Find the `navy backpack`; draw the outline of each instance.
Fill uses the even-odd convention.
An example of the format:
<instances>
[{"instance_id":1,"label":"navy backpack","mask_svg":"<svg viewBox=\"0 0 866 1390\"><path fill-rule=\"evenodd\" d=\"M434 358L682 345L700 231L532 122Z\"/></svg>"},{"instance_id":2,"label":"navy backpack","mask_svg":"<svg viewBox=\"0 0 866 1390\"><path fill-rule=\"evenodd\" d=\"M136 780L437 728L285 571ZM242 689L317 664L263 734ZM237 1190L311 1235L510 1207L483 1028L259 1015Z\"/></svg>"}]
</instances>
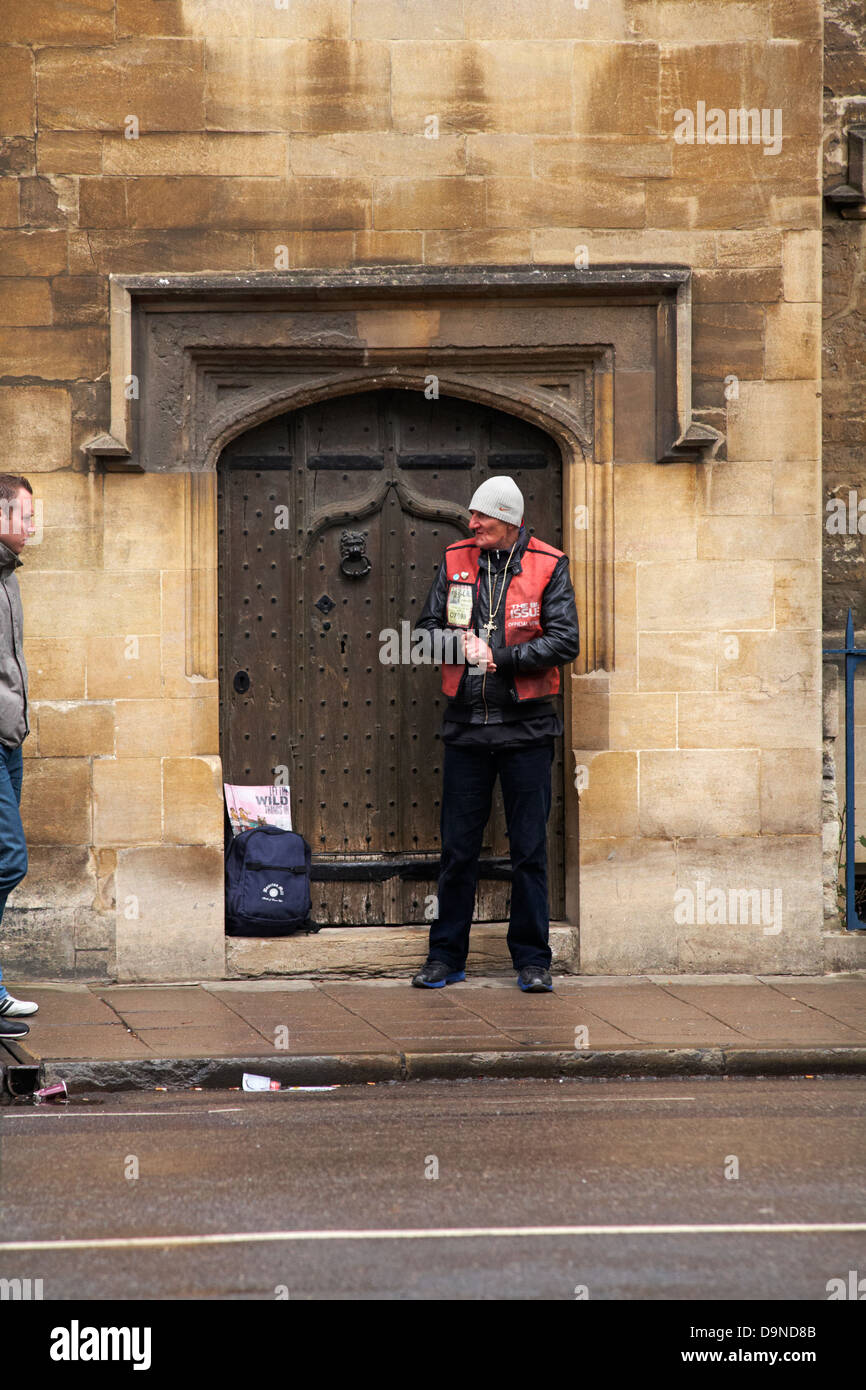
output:
<instances>
[{"instance_id":1,"label":"navy backpack","mask_svg":"<svg viewBox=\"0 0 866 1390\"><path fill-rule=\"evenodd\" d=\"M263 825L243 831L233 838L226 855L226 933L237 936L284 936L299 931L318 931L319 927L310 921L311 904L310 879L311 849L300 833Z\"/></svg>"}]
</instances>

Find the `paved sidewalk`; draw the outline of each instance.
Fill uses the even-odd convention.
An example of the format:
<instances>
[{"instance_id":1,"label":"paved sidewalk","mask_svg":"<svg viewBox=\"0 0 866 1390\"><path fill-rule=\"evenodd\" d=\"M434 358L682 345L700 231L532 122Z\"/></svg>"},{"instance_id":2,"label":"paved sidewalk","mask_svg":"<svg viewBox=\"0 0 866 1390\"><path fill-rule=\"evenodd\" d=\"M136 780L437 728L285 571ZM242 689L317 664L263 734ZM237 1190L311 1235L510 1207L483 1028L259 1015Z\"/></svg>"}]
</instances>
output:
<instances>
[{"instance_id":1,"label":"paved sidewalk","mask_svg":"<svg viewBox=\"0 0 866 1390\"><path fill-rule=\"evenodd\" d=\"M29 1034L20 1044L0 1044L0 1065L40 1064L45 1081L65 1079L71 1091L233 1086L240 1085L243 1070L261 1072L286 1084L307 1085L439 1077L593 1075L721 1075L866 1071L866 972L826 977L727 976L554 977L554 994L522 994L511 977L475 977L441 990L416 990L405 980L328 981L238 980L186 985L105 985L14 981L14 994L40 1004Z\"/></svg>"}]
</instances>

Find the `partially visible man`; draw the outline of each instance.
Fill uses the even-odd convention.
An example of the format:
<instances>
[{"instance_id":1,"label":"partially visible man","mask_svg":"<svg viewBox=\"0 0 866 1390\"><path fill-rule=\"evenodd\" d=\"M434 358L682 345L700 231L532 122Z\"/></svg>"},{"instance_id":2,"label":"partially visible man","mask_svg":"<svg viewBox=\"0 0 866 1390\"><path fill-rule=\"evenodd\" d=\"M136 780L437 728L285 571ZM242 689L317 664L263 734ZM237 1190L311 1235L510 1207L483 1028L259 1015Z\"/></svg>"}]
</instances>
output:
<instances>
[{"instance_id":1,"label":"partially visible man","mask_svg":"<svg viewBox=\"0 0 866 1390\"><path fill-rule=\"evenodd\" d=\"M434 989L464 979L483 832L490 815L495 778L499 776L506 816L512 872L511 903L507 943L521 991L551 992L546 834L551 802L551 770L555 741L563 732L562 715L553 702L560 688L559 667L573 660L579 652L578 619L567 554L526 531L521 490L510 476L494 476L481 483L469 502L471 537L448 546L416 627L454 637L461 632L466 664L446 656L442 668L442 689L449 697L441 730L444 752L438 916L431 925L428 958L411 984Z\"/></svg>"},{"instance_id":2,"label":"partially visible man","mask_svg":"<svg viewBox=\"0 0 866 1390\"><path fill-rule=\"evenodd\" d=\"M9 894L26 875L28 864L26 843L19 809L23 776L22 744L29 732L27 671L22 649L23 637L23 619L20 592L15 570L21 565L20 554L28 540L34 533L32 487L25 477L0 473L0 649L0 920ZM17 1038L29 1033L29 1027L17 1019L38 1012L36 1003L14 999L6 990L0 969L0 1038Z\"/></svg>"}]
</instances>

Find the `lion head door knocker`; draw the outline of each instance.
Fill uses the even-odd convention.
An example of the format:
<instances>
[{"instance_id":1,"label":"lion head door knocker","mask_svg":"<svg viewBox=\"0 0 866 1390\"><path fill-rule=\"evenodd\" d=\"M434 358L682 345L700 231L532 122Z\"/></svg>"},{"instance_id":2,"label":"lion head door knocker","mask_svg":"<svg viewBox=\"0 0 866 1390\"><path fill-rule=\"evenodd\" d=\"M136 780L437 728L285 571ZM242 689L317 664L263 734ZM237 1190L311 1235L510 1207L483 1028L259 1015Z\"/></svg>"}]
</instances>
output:
<instances>
[{"instance_id":1,"label":"lion head door knocker","mask_svg":"<svg viewBox=\"0 0 866 1390\"><path fill-rule=\"evenodd\" d=\"M341 554L340 567L342 572L348 577L363 577L371 570L371 562L366 553L367 532L342 531L340 539L340 548Z\"/></svg>"}]
</instances>

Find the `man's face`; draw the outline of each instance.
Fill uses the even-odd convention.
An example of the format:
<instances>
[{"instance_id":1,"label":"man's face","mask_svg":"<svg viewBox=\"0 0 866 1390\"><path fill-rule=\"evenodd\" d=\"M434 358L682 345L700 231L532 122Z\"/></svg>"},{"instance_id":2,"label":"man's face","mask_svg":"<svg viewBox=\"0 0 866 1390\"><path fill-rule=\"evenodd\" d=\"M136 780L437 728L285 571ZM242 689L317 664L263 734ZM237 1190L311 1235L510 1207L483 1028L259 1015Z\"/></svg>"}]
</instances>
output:
<instances>
[{"instance_id":1,"label":"man's face","mask_svg":"<svg viewBox=\"0 0 866 1390\"><path fill-rule=\"evenodd\" d=\"M33 497L25 488L20 488L14 501L0 500L0 540L17 555L22 551L28 540L35 532L36 528L33 517Z\"/></svg>"},{"instance_id":2,"label":"man's face","mask_svg":"<svg viewBox=\"0 0 866 1390\"><path fill-rule=\"evenodd\" d=\"M519 533L519 527L507 523L473 509L470 513L469 528L480 549L510 548Z\"/></svg>"}]
</instances>

